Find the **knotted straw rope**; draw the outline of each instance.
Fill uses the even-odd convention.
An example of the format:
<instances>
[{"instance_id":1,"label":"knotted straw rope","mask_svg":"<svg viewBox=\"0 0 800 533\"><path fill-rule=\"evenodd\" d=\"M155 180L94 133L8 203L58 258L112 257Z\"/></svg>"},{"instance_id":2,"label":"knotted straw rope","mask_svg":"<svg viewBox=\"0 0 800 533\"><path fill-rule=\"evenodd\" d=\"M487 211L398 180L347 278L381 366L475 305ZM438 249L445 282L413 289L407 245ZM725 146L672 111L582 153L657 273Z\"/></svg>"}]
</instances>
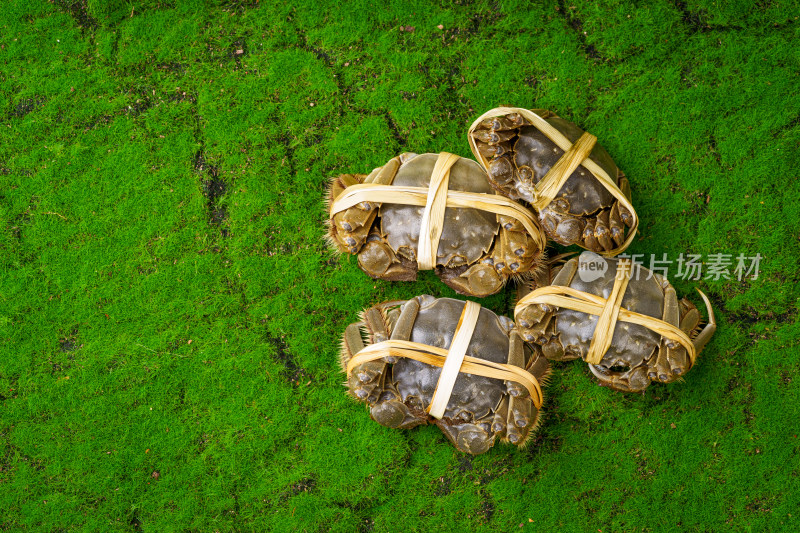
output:
<instances>
[{"instance_id":1,"label":"knotted straw rope","mask_svg":"<svg viewBox=\"0 0 800 533\"><path fill-rule=\"evenodd\" d=\"M542 117L533 111L521 108L500 107L490 110L477 118L469 128L470 135L484 119L516 113L522 116L555 144L565 152L562 156L533 188L534 201L531 205L537 210L541 210L549 205L574 171L582 164L632 215L634 222L624 243L615 249L599 253L605 256L614 256L625 250L633 240L638 228L639 220L632 205L619 188L614 180L596 163L588 158L597 140L595 136L585 132L574 144L565 136ZM474 136L468 135L470 147L477 160L488 170L489 161L479 152Z\"/></svg>"},{"instance_id":2,"label":"knotted straw rope","mask_svg":"<svg viewBox=\"0 0 800 533\"><path fill-rule=\"evenodd\" d=\"M564 286L547 286L535 290L521 299L515 307L515 316L519 315L528 305L545 304L597 316L599 316L588 352L585 358L586 362L593 365L599 364L611 344L616 324L620 320L645 327L668 339L679 343L686 348L693 367L697 356L695 346L686 333L676 326L659 319L631 311L620 306L630 279L632 267L630 260L622 259L618 263L615 281L608 299ZM714 316L710 302L699 289L710 316Z\"/></svg>"},{"instance_id":3,"label":"knotted straw rope","mask_svg":"<svg viewBox=\"0 0 800 533\"><path fill-rule=\"evenodd\" d=\"M330 209L330 216L363 202L375 202L426 207L423 214L417 252L418 270L432 270L435 266L438 247L444 224L445 208L450 207L478 209L513 218L519 221L541 249L545 248L546 240L537 220L532 213L515 202L498 195L448 190L450 169L461 157L444 152L439 154L428 187L382 185L371 183L356 184L346 188L333 202Z\"/></svg>"},{"instance_id":4,"label":"knotted straw rope","mask_svg":"<svg viewBox=\"0 0 800 533\"><path fill-rule=\"evenodd\" d=\"M541 387L535 376L523 369L512 365L497 363L465 355L482 307L478 303L467 301L458 322L449 350L414 342L398 340L390 340L368 346L361 350L348 361L346 371L348 375L358 366L367 362L390 356L406 357L427 364L443 368L427 412L438 420L443 417L459 372L520 383L528 391L537 409L541 407L543 400Z\"/></svg>"}]
</instances>

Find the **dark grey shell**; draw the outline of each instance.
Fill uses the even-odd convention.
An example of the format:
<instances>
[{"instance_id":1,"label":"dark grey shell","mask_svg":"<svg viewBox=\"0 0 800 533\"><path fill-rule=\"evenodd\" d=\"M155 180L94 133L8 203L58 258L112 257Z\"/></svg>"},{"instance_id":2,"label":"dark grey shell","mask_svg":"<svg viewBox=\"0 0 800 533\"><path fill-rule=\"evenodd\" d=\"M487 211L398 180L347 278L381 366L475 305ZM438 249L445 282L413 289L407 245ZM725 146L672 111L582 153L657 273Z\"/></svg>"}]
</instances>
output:
<instances>
[{"instance_id":1,"label":"dark grey shell","mask_svg":"<svg viewBox=\"0 0 800 533\"><path fill-rule=\"evenodd\" d=\"M483 418L496 409L507 390L504 381L462 373L457 378L444 417L449 418L460 418L466 421ZM447 298L436 299L430 296L419 296L420 309L409 340L415 342L445 349L449 348L457 324L465 305L463 301ZM509 333L514 324L511 320L482 308L466 355L503 364L508 363ZM429 406L442 369L406 358L401 358L392 366L392 377L404 403L420 406Z\"/></svg>"},{"instance_id":2,"label":"dark grey shell","mask_svg":"<svg viewBox=\"0 0 800 533\"><path fill-rule=\"evenodd\" d=\"M475 209L455 208L447 208L441 237L437 253L437 264L447 266L457 254L461 259L460 264L476 262L490 247L499 228L495 214ZM408 206L387 203L380 206L381 231L392 249L396 251L403 247L406 256L416 259L416 252L424 207ZM494 193L483 170L477 162L462 157L450 168L449 189L454 190L490 194ZM402 164L393 181L393 185L424 187L429 186L431 175L439 154L420 154Z\"/></svg>"},{"instance_id":3,"label":"dark grey shell","mask_svg":"<svg viewBox=\"0 0 800 533\"><path fill-rule=\"evenodd\" d=\"M584 166L580 165L567 180L555 198L566 198L569 207L566 212L576 215L592 214L601 208L612 205L614 198L608 191ZM525 126L520 128L518 140L515 145L515 163L517 167L528 166L532 171L534 184L539 182L564 153L561 149L534 126ZM613 180L617 180L617 167L606 150L599 144L595 144L590 156ZM573 123L560 118L553 117L545 120L573 143L585 132ZM516 187L522 198L529 202L534 201L528 189L529 185L520 182ZM546 209L558 209L558 202L553 202Z\"/></svg>"},{"instance_id":4,"label":"dark grey shell","mask_svg":"<svg viewBox=\"0 0 800 533\"><path fill-rule=\"evenodd\" d=\"M660 335L642 326L620 321L617 325L612 339L612 343L601 364L607 367L618 365L635 367L651 356L660 342ZM637 280L635 269L622 301L622 307L635 312L661 319L663 315L664 292L654 277L646 279L650 273L647 269L641 268ZM557 313L556 326L556 333L560 335L561 344L569 351L570 345L578 349L582 358L586 355L599 317L565 309L559 309ZM613 286L617 268L618 259L601 258L608 262L608 267L601 277L593 281L584 282L577 271L569 287L605 298L609 297ZM600 259L597 255L586 251L583 255L592 255ZM577 257L570 261L578 261Z\"/></svg>"}]
</instances>

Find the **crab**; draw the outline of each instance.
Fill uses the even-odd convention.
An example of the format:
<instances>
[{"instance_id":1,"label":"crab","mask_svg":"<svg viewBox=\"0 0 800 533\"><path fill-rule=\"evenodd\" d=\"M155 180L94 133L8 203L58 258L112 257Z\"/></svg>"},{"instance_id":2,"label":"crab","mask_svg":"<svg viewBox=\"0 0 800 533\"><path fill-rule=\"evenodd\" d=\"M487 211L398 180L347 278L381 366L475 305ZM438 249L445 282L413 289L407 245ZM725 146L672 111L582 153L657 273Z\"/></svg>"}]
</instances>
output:
<instances>
[{"instance_id":1,"label":"crab","mask_svg":"<svg viewBox=\"0 0 800 533\"><path fill-rule=\"evenodd\" d=\"M435 366L403 357L388 356L351 367L347 380L348 394L369 406L371 418L385 427L406 429L434 422L458 450L475 455L486 452L499 439L522 447L538 426L540 419L541 389L537 389L538 401L531 397L529 390L516 382L464 373L458 375L441 418L432 417L428 412L442 370ZM340 359L345 373L350 360L368 346L389 340L409 341L436 348L449 349L466 303L460 300L422 295L406 301L390 301L366 309L361 315L362 321L349 325L344 334ZM496 363L512 365L525 370L542 384L549 374L549 363L538 348L526 345L518 334L513 321L481 307L476 324L466 351L466 356Z\"/></svg>"},{"instance_id":2,"label":"crab","mask_svg":"<svg viewBox=\"0 0 800 533\"><path fill-rule=\"evenodd\" d=\"M642 392L653 382L669 383L678 380L688 372L693 365L693 358L700 353L716 330L716 322L709 300L698 290L706 305L709 318L708 324L700 331L701 317L697 308L686 298L678 300L675 290L665 277L635 264L629 283L622 296L621 309L655 318L680 329L686 335L684 344L641 325L620 319L616 324L610 345L597 364L589 364L590 369L601 385L623 392ZM520 299L515 312L515 318L522 337L527 341L538 345L549 360L562 361L588 358L599 316L545 303L529 303L537 293L541 294L542 288ZM606 299L612 292L620 259L607 259L589 251L567 261L560 269L555 268L551 286L567 287ZM687 344L693 346L694 356L687 349ZM586 268L596 264L598 268Z\"/></svg>"},{"instance_id":3,"label":"crab","mask_svg":"<svg viewBox=\"0 0 800 533\"><path fill-rule=\"evenodd\" d=\"M517 108L499 108L483 114L472 126L469 133L471 147L476 158L485 167L492 187L505 196L531 205L537 212L547 237L563 245L576 244L586 249L614 256L628 246L637 221L630 202L630 186L628 180L603 147L593 143L596 139L572 123L544 110L528 110ZM582 161L550 199L541 199L543 179L566 152L552 139L560 134L563 139L562 146L566 147L586 136L591 139L589 158ZM598 176L604 172L609 179L601 181Z\"/></svg>"},{"instance_id":4,"label":"crab","mask_svg":"<svg viewBox=\"0 0 800 533\"><path fill-rule=\"evenodd\" d=\"M545 240L534 214L518 206L530 219L528 228L517 218L479 209L446 207L442 231L434 261L435 272L441 280L460 294L482 297L497 293L511 277L523 277L541 262ZM384 202L365 201L330 215L328 241L336 250L357 255L360 268L373 278L395 281L415 281L419 267L417 255L423 207ZM328 205L335 206L336 199L352 186L362 184L390 185L404 187L428 187L439 155L404 153L368 175L344 174L333 179L328 192ZM509 201L495 194L482 168L475 161L459 158L450 169L449 190L485 194L504 201Z\"/></svg>"}]
</instances>

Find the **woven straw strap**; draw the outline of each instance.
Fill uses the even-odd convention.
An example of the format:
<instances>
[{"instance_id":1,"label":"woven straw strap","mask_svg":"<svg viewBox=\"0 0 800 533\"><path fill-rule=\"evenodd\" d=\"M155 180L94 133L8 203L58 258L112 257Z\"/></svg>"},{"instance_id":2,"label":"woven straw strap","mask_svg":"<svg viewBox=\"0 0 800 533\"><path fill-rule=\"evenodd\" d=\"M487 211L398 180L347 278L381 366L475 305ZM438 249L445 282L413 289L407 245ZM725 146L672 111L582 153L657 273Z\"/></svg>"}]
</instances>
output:
<instances>
[{"instance_id":1,"label":"woven straw strap","mask_svg":"<svg viewBox=\"0 0 800 533\"><path fill-rule=\"evenodd\" d=\"M443 229L449 182L450 169L461 157L449 153L440 153L433 170L429 184L429 192L422 218L418 243L417 255L418 269L429 270L435 267L438 245Z\"/></svg>"},{"instance_id":2,"label":"woven straw strap","mask_svg":"<svg viewBox=\"0 0 800 533\"><path fill-rule=\"evenodd\" d=\"M588 353L585 358L586 362L593 365L599 364L611 344L617 321L633 323L647 328L666 338L679 343L686 348L691 364L694 365L697 355L695 346L686 333L676 326L659 319L631 311L620 306L631 275L631 263L627 260L620 260L614 285L608 299L564 286L551 286L539 288L522 298L515 307L515 316L519 315L528 305L545 304L597 316L598 319ZM711 305L706 300L707 308Z\"/></svg>"},{"instance_id":3,"label":"woven straw strap","mask_svg":"<svg viewBox=\"0 0 800 533\"><path fill-rule=\"evenodd\" d=\"M528 391L537 410L541 407L543 400L541 387L535 376L523 369L512 365L497 363L464 355L471 338L480 310L480 305L473 302L467 302L455 331L449 350L414 342L398 340L390 340L367 346L348 361L346 369L348 375L358 366L367 362L390 356L410 358L423 363L443 368L427 412L438 420L443 417L457 377L460 372L519 383Z\"/></svg>"},{"instance_id":4,"label":"woven straw strap","mask_svg":"<svg viewBox=\"0 0 800 533\"><path fill-rule=\"evenodd\" d=\"M464 359L466 351L473 334L480 312L481 306L475 302L467 301L458 322L438 381L428 409L429 414L435 418L439 419L443 416Z\"/></svg>"},{"instance_id":5,"label":"woven straw strap","mask_svg":"<svg viewBox=\"0 0 800 533\"><path fill-rule=\"evenodd\" d=\"M425 207L423 214L417 252L418 270L429 270L435 267L438 247L444 224L445 207L478 209L513 218L519 221L541 249L545 248L546 240L537 220L531 212L515 202L499 195L448 190L450 168L461 158L453 154L441 153L438 158L428 187L399 186L365 183L348 186L335 200L330 206L330 216L363 202L387 203Z\"/></svg>"},{"instance_id":6,"label":"woven straw strap","mask_svg":"<svg viewBox=\"0 0 800 533\"><path fill-rule=\"evenodd\" d=\"M528 109L500 107L490 110L477 118L469 128L471 134L484 119L516 113L522 116L560 148L564 151L563 155L533 188L534 201L531 205L538 210L542 210L552 202L571 174L582 164L632 215L634 223L625 242L620 246L612 250L599 253L605 256L615 256L625 250L633 240L638 228L639 220L632 205L619 188L616 183L599 165L588 157L598 138L586 132L573 144L559 131L538 114ZM479 153L475 139L469 134L469 143L475 157L487 170L489 161Z\"/></svg>"}]
</instances>

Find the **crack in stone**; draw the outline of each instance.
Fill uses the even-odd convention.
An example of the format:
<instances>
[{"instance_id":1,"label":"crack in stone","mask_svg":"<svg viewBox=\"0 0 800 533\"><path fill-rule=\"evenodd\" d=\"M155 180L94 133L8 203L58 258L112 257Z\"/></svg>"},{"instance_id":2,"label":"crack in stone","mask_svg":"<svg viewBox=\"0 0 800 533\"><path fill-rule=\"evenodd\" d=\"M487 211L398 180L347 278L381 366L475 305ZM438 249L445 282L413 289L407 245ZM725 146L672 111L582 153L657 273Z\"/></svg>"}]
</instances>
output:
<instances>
[{"instance_id":1,"label":"crack in stone","mask_svg":"<svg viewBox=\"0 0 800 533\"><path fill-rule=\"evenodd\" d=\"M676 8L681 14L681 21L688 26L691 34L698 33L707 33L713 31L725 32L726 31L739 31L745 29L741 26L735 25L712 25L704 22L705 9L694 12L689 11L688 7L685 1L681 0L675 0L674 4Z\"/></svg>"},{"instance_id":2,"label":"crack in stone","mask_svg":"<svg viewBox=\"0 0 800 533\"><path fill-rule=\"evenodd\" d=\"M227 184L219 175L219 171L217 166L207 163L203 150L202 149L195 154L194 163L194 169L199 173L208 176L201 180L203 193L207 200L206 206L211 224L219 226L223 237L228 237L228 231L224 224L228 216L227 210L225 206L220 205L220 199L227 193Z\"/></svg>"},{"instance_id":3,"label":"crack in stone","mask_svg":"<svg viewBox=\"0 0 800 533\"><path fill-rule=\"evenodd\" d=\"M21 118L32 112L39 107L45 102L44 98L37 97L35 98L27 98L20 101L9 114L13 117Z\"/></svg>"},{"instance_id":4,"label":"crack in stone","mask_svg":"<svg viewBox=\"0 0 800 533\"><path fill-rule=\"evenodd\" d=\"M88 13L88 9L87 0L54 0L53 4L70 15L76 22L83 32L87 30L93 33L99 27L97 20Z\"/></svg>"},{"instance_id":5,"label":"crack in stone","mask_svg":"<svg viewBox=\"0 0 800 533\"><path fill-rule=\"evenodd\" d=\"M407 136L402 135L399 128L387 109L375 110L371 110L362 108L355 105L349 96L353 89L353 85L347 85L342 82L342 73L335 65L329 54L325 50L313 46L309 44L306 34L301 30L297 30L298 34L302 40L302 44L299 45L300 48L314 54L317 59L323 62L328 69L332 72L334 82L341 96L340 101L341 111L343 112L346 108L352 111L371 116L380 116L385 120L394 140L396 141L402 150L407 144Z\"/></svg>"},{"instance_id":6,"label":"crack in stone","mask_svg":"<svg viewBox=\"0 0 800 533\"><path fill-rule=\"evenodd\" d=\"M565 5L564 0L558 0L557 12L562 16L569 26L573 28L577 33L580 47L582 48L588 57L605 62L610 62L610 59L602 55L592 44L588 44L587 41L586 36L582 28L583 26L583 22L572 15Z\"/></svg>"},{"instance_id":7,"label":"crack in stone","mask_svg":"<svg viewBox=\"0 0 800 533\"><path fill-rule=\"evenodd\" d=\"M304 368L300 365L282 337L277 337L267 332L266 338L269 343L274 347L276 359L284 365L284 370L282 374L293 386L297 386L304 376L308 374Z\"/></svg>"}]
</instances>

